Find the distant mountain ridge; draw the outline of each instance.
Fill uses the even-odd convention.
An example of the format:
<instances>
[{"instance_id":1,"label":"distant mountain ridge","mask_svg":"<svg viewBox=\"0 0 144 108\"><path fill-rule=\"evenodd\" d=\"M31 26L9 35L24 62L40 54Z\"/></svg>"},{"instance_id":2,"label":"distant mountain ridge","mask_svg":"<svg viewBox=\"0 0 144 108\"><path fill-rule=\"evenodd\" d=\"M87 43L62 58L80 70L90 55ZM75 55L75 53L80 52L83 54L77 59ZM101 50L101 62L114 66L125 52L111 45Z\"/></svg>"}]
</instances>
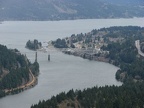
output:
<instances>
[{"instance_id":1,"label":"distant mountain ridge","mask_svg":"<svg viewBox=\"0 0 144 108\"><path fill-rule=\"evenodd\" d=\"M77 19L82 19L87 18L85 19L92 18L120 18L139 17L144 17L144 4L142 0L123 0L119 1L111 0L2 0L0 2L0 20L58 20Z\"/></svg>"},{"instance_id":2,"label":"distant mountain ridge","mask_svg":"<svg viewBox=\"0 0 144 108\"><path fill-rule=\"evenodd\" d=\"M102 1L114 4L119 5L132 5L136 6L137 5L141 5L142 6L143 5L144 7L144 0L102 0Z\"/></svg>"}]
</instances>

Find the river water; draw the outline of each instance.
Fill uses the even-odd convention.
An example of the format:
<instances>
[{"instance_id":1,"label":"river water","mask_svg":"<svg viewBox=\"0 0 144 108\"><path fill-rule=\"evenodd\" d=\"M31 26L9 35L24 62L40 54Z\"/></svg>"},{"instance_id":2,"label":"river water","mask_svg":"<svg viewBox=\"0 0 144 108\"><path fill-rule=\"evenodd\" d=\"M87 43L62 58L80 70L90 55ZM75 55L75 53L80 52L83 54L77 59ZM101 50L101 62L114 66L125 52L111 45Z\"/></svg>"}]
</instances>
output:
<instances>
[{"instance_id":1,"label":"river water","mask_svg":"<svg viewBox=\"0 0 144 108\"><path fill-rule=\"evenodd\" d=\"M66 55L52 48L47 49L48 52L38 52L38 61L40 65L40 74L38 78L38 85L19 94L7 96L1 99L0 100L0 108L29 108L33 104L38 103L39 100L48 99L52 96L57 94L63 91L67 91L71 89L83 89L89 87L98 86L111 85L115 85L119 86L122 83L115 81L115 73L118 68L110 64L96 61L91 61L78 57ZM16 48L22 52L22 53L27 55L31 62L33 62L35 58L35 52L27 49L25 47L26 42L30 39L30 40L37 39L42 42L47 42L51 40L56 40L54 39L70 36L73 34L83 33L87 33L93 29L98 29L102 27L119 26L126 26L130 25L137 26L144 26L144 18L136 18L132 19L96 19L78 20L56 21L9 21L3 22L0 26L0 44L6 45L9 48ZM51 60L49 63L47 59L48 53L52 54L51 55Z\"/></svg>"}]
</instances>

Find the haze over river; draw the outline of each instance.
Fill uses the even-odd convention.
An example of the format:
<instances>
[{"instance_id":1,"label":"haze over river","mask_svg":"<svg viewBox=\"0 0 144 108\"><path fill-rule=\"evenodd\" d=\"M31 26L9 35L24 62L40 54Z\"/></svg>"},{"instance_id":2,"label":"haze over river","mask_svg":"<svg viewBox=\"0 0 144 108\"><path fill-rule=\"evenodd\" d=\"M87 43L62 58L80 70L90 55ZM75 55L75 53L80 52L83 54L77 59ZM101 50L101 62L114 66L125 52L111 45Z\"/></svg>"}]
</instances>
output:
<instances>
[{"instance_id":1,"label":"haze over river","mask_svg":"<svg viewBox=\"0 0 144 108\"><path fill-rule=\"evenodd\" d=\"M38 51L38 61L40 65L40 74L38 78L38 85L19 94L7 96L0 99L0 108L29 108L33 104L38 103L39 100L48 99L52 96L57 94L63 91L67 91L71 89L83 89L89 87L97 86L112 85L121 85L121 83L115 80L115 73L118 68L110 64L96 61L91 61L77 57L63 54L61 52L51 48L46 50L49 52L42 52ZM45 45L43 42L47 42L51 40L56 40L54 39L70 36L73 34L83 33L87 33L93 29L98 29L103 27L118 26L126 26L130 25L137 26L144 26L144 18L135 18L131 19L96 19L78 20L56 21L6 21L0 24L0 44L6 45L9 48L16 48L22 52L20 53L26 54L32 63L35 58L35 52L27 49L25 47L26 42L30 39L31 40L37 39ZM49 63L47 59L48 53L52 54L51 55L51 60Z\"/></svg>"}]
</instances>

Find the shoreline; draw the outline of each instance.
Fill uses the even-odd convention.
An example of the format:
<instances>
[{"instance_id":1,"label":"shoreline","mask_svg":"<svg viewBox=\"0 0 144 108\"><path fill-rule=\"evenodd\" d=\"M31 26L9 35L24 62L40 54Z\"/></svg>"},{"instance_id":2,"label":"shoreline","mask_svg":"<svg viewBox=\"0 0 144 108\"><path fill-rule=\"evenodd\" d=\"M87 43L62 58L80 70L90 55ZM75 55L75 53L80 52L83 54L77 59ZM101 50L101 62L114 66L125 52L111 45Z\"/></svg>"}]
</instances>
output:
<instances>
[{"instance_id":1,"label":"shoreline","mask_svg":"<svg viewBox=\"0 0 144 108\"><path fill-rule=\"evenodd\" d=\"M36 75L35 77L31 70L29 67L29 81L25 81L24 84L21 85L15 88L7 89L2 90L5 94L5 96L10 95L17 94L24 91L25 90L29 89L37 85L38 83L38 79ZM28 59L25 55L26 62Z\"/></svg>"},{"instance_id":2,"label":"shoreline","mask_svg":"<svg viewBox=\"0 0 144 108\"><path fill-rule=\"evenodd\" d=\"M36 22L43 21L41 22L47 21L51 21L55 22L56 20L56 22L61 21L73 21L82 20L86 20L97 19L95 20L104 19L102 20L109 19L143 19L144 17L144 16L142 17L138 17L132 16L134 17L117 17L111 18L113 17L101 18L81 18L67 19L57 19L53 20L49 19L41 20L33 20L35 19L31 20L17 20L19 19L15 20L5 20L1 21L1 23L6 22L14 22L12 21L16 22L15 21L23 22L24 21L33 22L38 21Z\"/></svg>"},{"instance_id":3,"label":"shoreline","mask_svg":"<svg viewBox=\"0 0 144 108\"><path fill-rule=\"evenodd\" d=\"M112 64L108 61L110 61L110 59L108 59L103 56L99 57L92 53L83 52L82 50L76 51L75 49L73 50L65 49L61 51L65 54L66 54L80 57L84 59L86 59L91 60L104 62Z\"/></svg>"},{"instance_id":4,"label":"shoreline","mask_svg":"<svg viewBox=\"0 0 144 108\"><path fill-rule=\"evenodd\" d=\"M13 94L11 93L16 91L20 91L20 92L26 90L35 86L38 82L38 81L37 77L34 76L30 69L29 70L30 76L28 77L32 77L29 79L32 81L29 81L26 83L22 85L15 88L10 89L6 89L3 91L7 94L5 95ZM18 92L18 93L19 93L19 92Z\"/></svg>"}]
</instances>

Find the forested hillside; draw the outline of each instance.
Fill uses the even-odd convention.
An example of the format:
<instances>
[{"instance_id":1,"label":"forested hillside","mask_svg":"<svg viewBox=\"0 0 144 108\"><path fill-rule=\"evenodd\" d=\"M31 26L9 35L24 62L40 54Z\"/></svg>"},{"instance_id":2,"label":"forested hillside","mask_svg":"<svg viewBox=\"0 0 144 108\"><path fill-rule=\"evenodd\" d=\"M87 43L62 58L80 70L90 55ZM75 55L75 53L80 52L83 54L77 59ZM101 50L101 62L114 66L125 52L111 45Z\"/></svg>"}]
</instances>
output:
<instances>
[{"instance_id":1,"label":"forested hillside","mask_svg":"<svg viewBox=\"0 0 144 108\"><path fill-rule=\"evenodd\" d=\"M144 1L142 0L100 0L103 1L113 4L120 5L127 5L140 6L144 6Z\"/></svg>"},{"instance_id":2,"label":"forested hillside","mask_svg":"<svg viewBox=\"0 0 144 108\"><path fill-rule=\"evenodd\" d=\"M36 75L38 70L39 70L39 66L38 63L31 64L26 57L27 56L22 55L17 49L7 49L7 47L2 45L0 45L0 97L2 97L6 95L9 90L11 91L9 92L17 93L21 91L20 89L20 91L16 89L15 89L16 91L14 92L11 90L25 84L29 81L30 81L30 74L29 70L31 69L32 70L34 75Z\"/></svg>"},{"instance_id":3,"label":"forested hillside","mask_svg":"<svg viewBox=\"0 0 144 108\"><path fill-rule=\"evenodd\" d=\"M131 80L144 80L144 65L143 67L144 61L144 57L139 55L138 52L138 51L135 45L135 41L137 40L141 40L142 43L144 40L144 28L130 26L128 27L113 27L105 29L105 28L100 30L109 31L109 33L104 36L105 38L105 43L109 43L106 45L102 46L102 49L105 50L109 51L109 53L106 57L106 58L110 58L109 62L115 65L120 67L116 74L116 79L125 82Z\"/></svg>"},{"instance_id":4,"label":"forested hillside","mask_svg":"<svg viewBox=\"0 0 144 108\"><path fill-rule=\"evenodd\" d=\"M142 83L129 83L119 87L115 86L96 87L86 89L82 91L80 90L75 90L77 91L71 90L68 92L67 93L63 92L57 95L52 97L50 100L44 101L44 100L35 105L32 105L31 108L142 108L144 104L144 96L143 98L144 92L144 84Z\"/></svg>"},{"instance_id":5,"label":"forested hillside","mask_svg":"<svg viewBox=\"0 0 144 108\"><path fill-rule=\"evenodd\" d=\"M144 12L143 1L141 0L124 0L120 1L108 0L64 0L1 0L0 3L0 20L57 20L76 19L80 19L87 18L85 19L92 18L123 18L138 17L142 17L144 16Z\"/></svg>"}]
</instances>

